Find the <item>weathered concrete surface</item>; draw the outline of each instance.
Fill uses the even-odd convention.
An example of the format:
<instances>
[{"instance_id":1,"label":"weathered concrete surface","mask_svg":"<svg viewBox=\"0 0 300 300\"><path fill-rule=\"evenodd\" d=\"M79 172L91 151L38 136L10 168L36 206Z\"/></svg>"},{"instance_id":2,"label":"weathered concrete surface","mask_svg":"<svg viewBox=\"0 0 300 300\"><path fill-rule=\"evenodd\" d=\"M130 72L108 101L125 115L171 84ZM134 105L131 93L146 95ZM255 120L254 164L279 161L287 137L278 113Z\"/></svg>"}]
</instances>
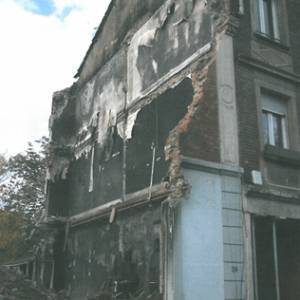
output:
<instances>
[{"instance_id":1,"label":"weathered concrete surface","mask_svg":"<svg viewBox=\"0 0 300 300\"><path fill-rule=\"evenodd\" d=\"M22 276L14 271L6 269L7 268L0 267L0 299L7 300L62 300L66 298L61 297L54 294L41 287L37 287L29 280L27 280Z\"/></svg>"},{"instance_id":2,"label":"weathered concrete surface","mask_svg":"<svg viewBox=\"0 0 300 300\"><path fill-rule=\"evenodd\" d=\"M90 47L80 67L76 76L79 77L78 82L81 85L91 78L114 54L122 45L130 29L137 27L144 23L164 1L162 0L156 0L142 1L136 0L126 1L119 0L115 1L112 1L106 15L101 23Z\"/></svg>"},{"instance_id":3,"label":"weathered concrete surface","mask_svg":"<svg viewBox=\"0 0 300 300\"><path fill-rule=\"evenodd\" d=\"M143 208L134 209L129 212L119 212L115 222L109 225L107 218L88 226L76 228L69 234L65 265L65 279L72 299L83 299L96 297L97 295L112 294L114 288L118 290L118 293L122 293L123 299L145 296L143 299L147 299L146 295L159 294L160 258L160 205L156 204L151 207L147 206Z\"/></svg>"},{"instance_id":4,"label":"weathered concrete surface","mask_svg":"<svg viewBox=\"0 0 300 300\"><path fill-rule=\"evenodd\" d=\"M209 142L203 128L218 128L218 103L217 94L213 88L216 84L216 66L215 61L219 35L223 34L228 14L226 1L166 1L146 1L140 2L130 1L123 13L124 4L119 1L115 1L105 25L90 49L79 73L79 80L71 89L55 94L51 121L53 156L49 179L49 215L71 217L113 203L126 202L127 195L149 188L148 200L151 200L151 187L165 182L169 196L163 205L173 208L189 190L189 184L182 173L181 156L186 155L218 162L220 158L220 142L218 129L209 131L213 134ZM121 292L121 299L160 299L166 288L163 283L165 279L164 268L167 239L172 244L167 229L169 225L160 206L167 196L163 194L155 204L150 201L118 211L112 204L110 216L104 215L92 220L82 218L80 223L72 226L67 222L56 245L56 259L60 265L55 274L72 299L111 299ZM120 25L127 14L127 9L131 9L136 22L128 27L124 40L114 31L120 26L107 27L118 15L122 16ZM109 35L116 37L110 47L107 43ZM60 135L59 126L71 126ZM149 17L142 10L149 8ZM157 9L155 13L147 6ZM206 150L211 148L209 155Z\"/></svg>"},{"instance_id":5,"label":"weathered concrete surface","mask_svg":"<svg viewBox=\"0 0 300 300\"><path fill-rule=\"evenodd\" d=\"M129 101L136 99L146 90L151 88L154 84L169 76L175 69L182 68L187 65L191 58L199 51L199 56L209 49L209 46L212 39L212 27L211 18L206 8L205 1L198 0L194 1L166 1L164 5L152 16L150 20L135 33L131 41L128 51L128 95Z\"/></svg>"}]
</instances>

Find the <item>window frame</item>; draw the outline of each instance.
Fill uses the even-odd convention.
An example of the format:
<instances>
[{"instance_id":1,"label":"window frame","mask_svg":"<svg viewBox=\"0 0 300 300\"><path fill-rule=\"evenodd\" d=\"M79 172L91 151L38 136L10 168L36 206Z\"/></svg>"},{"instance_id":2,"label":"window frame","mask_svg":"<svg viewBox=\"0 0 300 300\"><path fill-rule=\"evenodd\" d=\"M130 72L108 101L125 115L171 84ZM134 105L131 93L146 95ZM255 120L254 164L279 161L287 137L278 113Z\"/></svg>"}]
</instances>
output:
<instances>
[{"instance_id":1,"label":"window frame","mask_svg":"<svg viewBox=\"0 0 300 300\"><path fill-rule=\"evenodd\" d=\"M252 260L253 268L253 274L254 290L255 300L259 300L260 299L258 293L258 275L257 268L258 270L257 261L257 253L256 242L257 238L255 233L256 229L255 219L258 217L268 219L270 219L270 217L264 217L252 215L251 222L251 226L252 246L252 250L253 262ZM276 289L275 294L276 292L276 299L274 300L280 300L279 276L278 263L278 250L277 235L276 220L275 218L271 218L272 230L273 256L274 270Z\"/></svg>"},{"instance_id":2,"label":"window frame","mask_svg":"<svg viewBox=\"0 0 300 300\"><path fill-rule=\"evenodd\" d=\"M262 115L266 112L268 124L268 142L266 143L265 138L264 140L264 144L265 144L269 144L277 147L281 147L285 149L289 149L288 128L287 123L288 125L288 116L280 112L273 110L262 108L261 116ZM282 137L281 135L282 142L282 146L277 144L276 143L275 138L275 134L274 127L275 129L274 122L274 115L280 116L281 126L281 131ZM265 127L264 129L263 127L263 133L264 131Z\"/></svg>"},{"instance_id":3,"label":"window frame","mask_svg":"<svg viewBox=\"0 0 300 300\"><path fill-rule=\"evenodd\" d=\"M290 149L290 128L289 123L290 105L290 97L281 93L276 90L264 86L260 86L259 89L259 112L258 110L260 121L260 129L261 143L263 148L267 144L285 149ZM274 122L273 115L277 115L281 116L282 141L282 145L277 145L275 141ZM262 119L264 110L268 115L268 133L269 143L265 143L264 132L264 127ZM264 100L262 98L267 97L271 98L270 102L274 102L274 107L267 107L263 104ZM284 110L280 111L280 109L276 110L275 106L277 101L283 102Z\"/></svg>"},{"instance_id":4,"label":"window frame","mask_svg":"<svg viewBox=\"0 0 300 300\"><path fill-rule=\"evenodd\" d=\"M273 43L268 43L271 47L272 45L275 47L279 46L281 51L287 51L290 45L290 41L288 27L286 0L276 0L276 8L272 10L277 10L274 21L277 23L275 30L278 30L273 37L269 35L262 32L260 22L260 16L262 13L262 9L260 9L263 0L255 0L250 2L251 25L254 38L255 40L259 40L267 42L271 42Z\"/></svg>"},{"instance_id":5,"label":"window frame","mask_svg":"<svg viewBox=\"0 0 300 300\"><path fill-rule=\"evenodd\" d=\"M287 102L286 128L286 137L288 142L288 146L287 150L300 151L300 135L299 126L300 120L298 120L297 106L296 101L296 92L294 84L286 84L280 80L269 76L264 74L257 73L257 77L254 81L255 87L255 93L257 112L257 119L258 133L261 151L263 151L265 146L263 133L262 114L263 107L262 102L262 96L264 92L268 93L273 94L280 97ZM275 109L274 113L278 113Z\"/></svg>"},{"instance_id":6,"label":"window frame","mask_svg":"<svg viewBox=\"0 0 300 300\"><path fill-rule=\"evenodd\" d=\"M261 239L256 233L256 226L260 223L259 219L269 223L271 226L271 230L269 238L272 240L272 254L271 258L273 261L273 268L274 276L273 278L275 286L274 292L275 296L274 300L286 299L287 283L280 280L285 277L286 270L284 268L282 250L284 249L282 237L285 236L287 231L291 225L294 228L299 228L294 225L299 225L300 221L299 216L285 216L285 218L272 214L254 213L250 213L248 219L248 229L250 232L250 243L247 244L248 250L252 255L248 257L251 268L250 273L248 273L250 284L253 290L253 293L251 299L256 300L263 300L263 298L259 297L260 290L259 285L259 281L262 277L264 282L266 277L258 276L259 261L258 257L257 239ZM297 231L293 231L294 238L296 235L299 248L299 235ZM295 286L289 286L289 290ZM265 252L269 255L271 252ZM286 262L285 256L284 258L284 262Z\"/></svg>"},{"instance_id":7,"label":"window frame","mask_svg":"<svg viewBox=\"0 0 300 300\"><path fill-rule=\"evenodd\" d=\"M279 187L288 190L299 190L299 187L295 187L277 184L269 180L267 161L264 155L265 151L264 134L262 120L262 116L261 118L263 108L262 101L262 93L265 91L283 98L287 101L287 112L286 125L287 131L288 149L284 149L284 151L293 151L300 152L300 127L299 129L300 120L298 120L298 111L296 93L296 88L294 84L286 82L278 78L274 78L273 76L259 72L255 72L256 75L254 80L255 92L255 96L257 119L258 141L261 154L259 158L259 168L263 175L263 184L274 187ZM278 150L283 149L278 146Z\"/></svg>"},{"instance_id":8,"label":"window frame","mask_svg":"<svg viewBox=\"0 0 300 300\"><path fill-rule=\"evenodd\" d=\"M258 12L258 17L260 33L272 39L280 41L279 20L278 11L279 13L279 8L278 1L276 0L267 0L268 1L270 1L271 9L271 11L267 11L266 13L266 8L264 3L266 0L261 0L257 0ZM267 26L266 14L268 14L269 19L270 17L269 23L271 23L272 29L270 28L268 33Z\"/></svg>"}]
</instances>

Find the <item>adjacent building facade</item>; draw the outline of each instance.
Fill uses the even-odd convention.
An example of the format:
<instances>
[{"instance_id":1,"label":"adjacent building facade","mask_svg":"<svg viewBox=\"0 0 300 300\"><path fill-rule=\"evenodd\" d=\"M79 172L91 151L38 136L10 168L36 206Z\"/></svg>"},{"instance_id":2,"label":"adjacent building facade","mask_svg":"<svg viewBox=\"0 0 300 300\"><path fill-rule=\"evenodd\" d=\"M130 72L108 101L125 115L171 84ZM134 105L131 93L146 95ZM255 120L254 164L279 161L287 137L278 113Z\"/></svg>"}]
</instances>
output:
<instances>
[{"instance_id":1,"label":"adjacent building facade","mask_svg":"<svg viewBox=\"0 0 300 300\"><path fill-rule=\"evenodd\" d=\"M300 296L300 75L300 2L295 0L166 0L128 1L114 0L111 4L78 71L76 83L71 87L54 94L50 123L52 158L47 184L48 202L48 224L57 228L58 232L53 248L52 285L57 290L65 289L71 300L93 299L240 300L298 300Z\"/></svg>"}]
</instances>

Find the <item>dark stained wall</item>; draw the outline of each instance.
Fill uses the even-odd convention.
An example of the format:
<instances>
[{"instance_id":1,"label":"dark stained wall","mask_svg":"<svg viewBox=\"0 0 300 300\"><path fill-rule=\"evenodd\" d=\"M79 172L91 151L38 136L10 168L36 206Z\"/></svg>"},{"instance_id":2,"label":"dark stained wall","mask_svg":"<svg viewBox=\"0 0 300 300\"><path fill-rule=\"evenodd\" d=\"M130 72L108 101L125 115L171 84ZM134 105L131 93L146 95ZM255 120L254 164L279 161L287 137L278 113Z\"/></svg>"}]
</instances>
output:
<instances>
[{"instance_id":1,"label":"dark stained wall","mask_svg":"<svg viewBox=\"0 0 300 300\"><path fill-rule=\"evenodd\" d=\"M110 6L109 13L104 20L103 26L100 26L91 46L78 72L79 78L78 83L81 85L92 77L99 69L106 62L113 56L117 49L119 49L123 40L130 29L134 27L139 22L145 22L152 14L164 1L160 0L141 1L137 0L128 1L118 0L112 0Z\"/></svg>"},{"instance_id":2,"label":"dark stained wall","mask_svg":"<svg viewBox=\"0 0 300 300\"><path fill-rule=\"evenodd\" d=\"M96 298L99 299L112 299L113 291L115 288L118 293L122 293L122 299L132 299L139 296L143 299L147 299L147 295L152 294L159 294L160 254L159 255L160 243L160 204L156 204L150 207L148 206L118 214L116 220L113 224L109 224L107 219L96 222L85 227L75 228L69 235L66 259L65 279L68 284L67 288L71 291L71 300L94 299L98 295L110 295L106 298Z\"/></svg>"},{"instance_id":3,"label":"dark stained wall","mask_svg":"<svg viewBox=\"0 0 300 300\"><path fill-rule=\"evenodd\" d=\"M211 40L214 28L208 6L201 0L185 0L165 2L173 5L164 7L146 27L146 35L137 35L131 49L127 44L120 45L125 33L131 34L141 27L162 1L142 1L131 0L129 4L116 0L103 31L94 44L82 68L78 82L71 89L57 95L58 106L54 107L52 119L54 157L52 169L52 181L49 185L49 215L73 216L122 197L126 194L133 193L165 181L175 182L170 166L173 161L180 167L180 159L166 160L165 152L173 147L177 153L211 161L219 161L218 117L216 87L216 68L212 66L202 91L202 78L194 76L195 69L206 64L198 61L203 45L208 61ZM124 293L123 299L147 299L148 295L155 294L159 298L160 251L161 203L157 203L147 203L142 207L119 212L111 223L106 216L93 221L85 219L79 226L69 228L67 222L56 250L56 259L60 264L59 272L55 278L55 287L63 286L73 299L105 299L112 299L114 290ZM126 140L121 129L129 105L129 119L137 109L137 114ZM189 132L183 139L179 148L180 123L189 114ZM155 31L151 50L146 47L150 29ZM148 88L157 85L156 90L137 99ZM195 106L196 101L198 106L191 115L188 106ZM129 67L137 67L134 76ZM175 135L175 141L169 138L172 131ZM174 39L175 30L178 34L178 40ZM128 87L131 78L134 84ZM218 3L218 7L221 11L223 6ZM171 73L179 66L178 72ZM153 54L155 61L150 60ZM64 284L59 285L60 279Z\"/></svg>"},{"instance_id":4,"label":"dark stained wall","mask_svg":"<svg viewBox=\"0 0 300 300\"><path fill-rule=\"evenodd\" d=\"M155 147L155 160L153 178L153 184L166 180L168 176L168 163L165 158L165 145L170 132L186 114L188 105L192 102L193 96L193 88L191 80L187 78L176 87L168 90L143 109L139 114L133 128L132 139L128 141L127 164L127 192L133 192L149 186L151 181L151 175L153 151L153 147Z\"/></svg>"},{"instance_id":5,"label":"dark stained wall","mask_svg":"<svg viewBox=\"0 0 300 300\"><path fill-rule=\"evenodd\" d=\"M167 91L156 99L150 104L141 109L137 116L132 132L132 138L128 140L127 144L126 161L126 192L131 193L150 186L152 170L153 168L153 185L168 179L168 162L166 162L164 149L169 132L174 128L185 114L188 106L191 102L193 98L193 88L191 80L187 78L176 87ZM91 157L91 153L82 156L77 160L72 160L68 173L69 186L68 191L65 195L70 200L63 203L69 203L69 215L75 214L122 197L123 163L123 142L117 133L115 129L112 135L111 147L108 153L108 159L103 153L103 149L96 144L95 149L93 165L93 175L94 187L92 192L89 192ZM154 146L155 152L154 167L152 168Z\"/></svg>"}]
</instances>

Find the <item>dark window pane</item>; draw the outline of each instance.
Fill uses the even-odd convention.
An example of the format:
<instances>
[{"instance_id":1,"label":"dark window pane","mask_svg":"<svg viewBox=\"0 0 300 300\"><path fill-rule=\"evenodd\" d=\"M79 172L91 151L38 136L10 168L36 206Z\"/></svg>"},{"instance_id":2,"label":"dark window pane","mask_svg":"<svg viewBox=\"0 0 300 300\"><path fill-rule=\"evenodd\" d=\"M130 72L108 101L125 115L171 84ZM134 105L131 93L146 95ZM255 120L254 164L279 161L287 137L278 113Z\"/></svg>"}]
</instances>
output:
<instances>
[{"instance_id":1,"label":"dark window pane","mask_svg":"<svg viewBox=\"0 0 300 300\"><path fill-rule=\"evenodd\" d=\"M266 30L267 31L263 32L272 37L274 36L273 24L272 7L272 0L263 0L264 14Z\"/></svg>"},{"instance_id":2,"label":"dark window pane","mask_svg":"<svg viewBox=\"0 0 300 300\"><path fill-rule=\"evenodd\" d=\"M284 117L278 114L274 114L273 112L272 116L273 120L274 132L274 141L276 146L283 147L283 136L282 119Z\"/></svg>"},{"instance_id":3,"label":"dark window pane","mask_svg":"<svg viewBox=\"0 0 300 300\"><path fill-rule=\"evenodd\" d=\"M279 268L280 290L280 300L300 300L300 233L300 222L297 220L285 220L277 222L278 262Z\"/></svg>"},{"instance_id":4,"label":"dark window pane","mask_svg":"<svg viewBox=\"0 0 300 300\"><path fill-rule=\"evenodd\" d=\"M268 119L268 115L266 111L263 111L262 114L262 120L263 134L264 144L268 144L270 143L269 138L269 132Z\"/></svg>"},{"instance_id":5,"label":"dark window pane","mask_svg":"<svg viewBox=\"0 0 300 300\"><path fill-rule=\"evenodd\" d=\"M254 219L255 225L256 258L257 282L258 294L259 300L276 300L276 282L275 278L274 257L273 244L272 223L272 219L258 217Z\"/></svg>"}]
</instances>

